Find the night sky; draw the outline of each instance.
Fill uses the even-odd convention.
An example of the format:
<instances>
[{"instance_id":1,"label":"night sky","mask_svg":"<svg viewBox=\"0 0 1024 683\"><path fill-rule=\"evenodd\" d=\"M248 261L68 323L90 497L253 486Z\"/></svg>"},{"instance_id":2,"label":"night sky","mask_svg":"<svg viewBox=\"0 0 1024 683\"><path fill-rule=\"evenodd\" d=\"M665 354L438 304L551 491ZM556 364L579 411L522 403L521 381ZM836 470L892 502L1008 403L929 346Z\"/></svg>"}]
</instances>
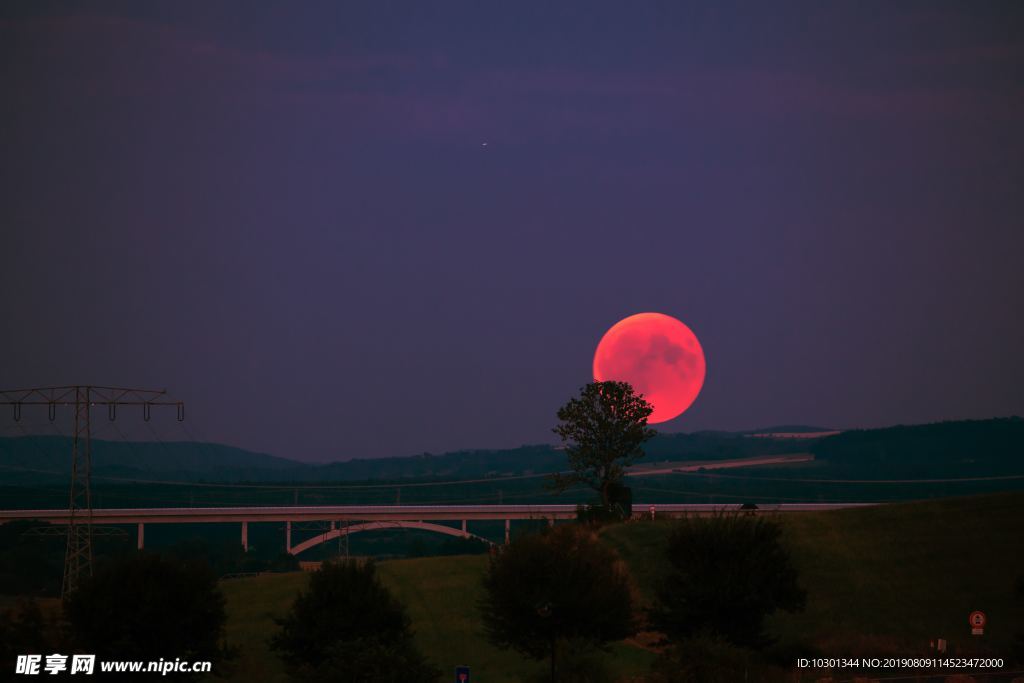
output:
<instances>
[{"instance_id":1,"label":"night sky","mask_svg":"<svg viewBox=\"0 0 1024 683\"><path fill-rule=\"evenodd\" d=\"M811 2L805 3L550 2L56 3L34 0L0 5L0 388L77 382L166 388L188 403L190 425L204 438L308 461L553 442L554 411L589 380L593 350L607 328L632 312L659 311L683 320L699 337L707 357L707 383L690 412L658 427L668 431L751 428L783 423L851 427L1024 414L1024 3Z\"/></svg>"}]
</instances>

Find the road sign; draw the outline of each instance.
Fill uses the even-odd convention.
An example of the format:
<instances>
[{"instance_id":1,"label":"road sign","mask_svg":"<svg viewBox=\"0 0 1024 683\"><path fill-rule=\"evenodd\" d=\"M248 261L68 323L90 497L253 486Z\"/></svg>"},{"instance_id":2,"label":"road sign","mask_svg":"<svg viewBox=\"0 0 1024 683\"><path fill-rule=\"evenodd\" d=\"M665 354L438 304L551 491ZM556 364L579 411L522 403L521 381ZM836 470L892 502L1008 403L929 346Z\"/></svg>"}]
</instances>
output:
<instances>
[{"instance_id":1,"label":"road sign","mask_svg":"<svg viewBox=\"0 0 1024 683\"><path fill-rule=\"evenodd\" d=\"M984 627L987 622L987 618L983 612L975 610L969 614L969 623L972 628L972 635L983 635Z\"/></svg>"},{"instance_id":2,"label":"road sign","mask_svg":"<svg viewBox=\"0 0 1024 683\"><path fill-rule=\"evenodd\" d=\"M470 667L466 666L455 666L455 683L470 683Z\"/></svg>"}]
</instances>

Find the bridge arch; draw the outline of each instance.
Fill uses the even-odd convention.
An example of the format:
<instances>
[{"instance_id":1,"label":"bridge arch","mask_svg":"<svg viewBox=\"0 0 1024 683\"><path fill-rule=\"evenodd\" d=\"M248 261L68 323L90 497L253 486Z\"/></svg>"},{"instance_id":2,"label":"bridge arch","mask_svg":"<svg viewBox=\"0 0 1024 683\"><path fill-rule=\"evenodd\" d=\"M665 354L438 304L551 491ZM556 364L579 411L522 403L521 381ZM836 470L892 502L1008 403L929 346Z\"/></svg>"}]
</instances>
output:
<instances>
[{"instance_id":1,"label":"bridge arch","mask_svg":"<svg viewBox=\"0 0 1024 683\"><path fill-rule=\"evenodd\" d=\"M303 541L288 549L289 554L296 555L318 545L343 536L364 531L400 528L425 530L463 538L478 540L492 546L496 543L474 534L450 526L420 521L375 521L343 526L315 536Z\"/></svg>"}]
</instances>

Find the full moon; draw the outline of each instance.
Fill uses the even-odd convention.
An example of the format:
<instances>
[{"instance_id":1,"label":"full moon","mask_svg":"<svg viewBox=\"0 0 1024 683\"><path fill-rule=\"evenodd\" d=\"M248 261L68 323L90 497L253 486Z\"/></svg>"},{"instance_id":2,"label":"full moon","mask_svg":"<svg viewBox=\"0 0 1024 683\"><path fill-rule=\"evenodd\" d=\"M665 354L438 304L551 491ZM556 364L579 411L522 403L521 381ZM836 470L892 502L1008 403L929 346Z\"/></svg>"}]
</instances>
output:
<instances>
[{"instance_id":1,"label":"full moon","mask_svg":"<svg viewBox=\"0 0 1024 683\"><path fill-rule=\"evenodd\" d=\"M650 312L636 314L620 320L607 331L598 344L593 360L593 374L596 381L626 381L655 408L647 421L652 424L668 421L682 414L691 406L703 386L706 369L704 352L696 336L688 326L675 318L659 313Z\"/></svg>"}]
</instances>

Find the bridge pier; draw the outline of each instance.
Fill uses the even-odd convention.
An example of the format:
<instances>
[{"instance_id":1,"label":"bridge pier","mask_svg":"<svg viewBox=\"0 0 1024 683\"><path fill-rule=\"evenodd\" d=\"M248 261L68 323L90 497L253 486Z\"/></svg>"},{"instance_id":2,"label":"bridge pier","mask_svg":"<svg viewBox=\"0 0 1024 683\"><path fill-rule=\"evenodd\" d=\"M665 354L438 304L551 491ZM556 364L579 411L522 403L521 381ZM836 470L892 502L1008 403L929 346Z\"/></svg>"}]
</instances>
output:
<instances>
[{"instance_id":1,"label":"bridge pier","mask_svg":"<svg viewBox=\"0 0 1024 683\"><path fill-rule=\"evenodd\" d=\"M463 534L463 536L468 538L467 525L467 520L463 519L461 523L461 530Z\"/></svg>"},{"instance_id":2,"label":"bridge pier","mask_svg":"<svg viewBox=\"0 0 1024 683\"><path fill-rule=\"evenodd\" d=\"M248 552L248 522L244 520L241 524L241 540L244 552Z\"/></svg>"},{"instance_id":3,"label":"bridge pier","mask_svg":"<svg viewBox=\"0 0 1024 683\"><path fill-rule=\"evenodd\" d=\"M144 546L144 524L140 522L137 526L137 546L138 550L142 550Z\"/></svg>"},{"instance_id":4,"label":"bridge pier","mask_svg":"<svg viewBox=\"0 0 1024 683\"><path fill-rule=\"evenodd\" d=\"M510 519L505 519L505 545L509 544L510 540Z\"/></svg>"},{"instance_id":5,"label":"bridge pier","mask_svg":"<svg viewBox=\"0 0 1024 683\"><path fill-rule=\"evenodd\" d=\"M292 553L292 521L286 521L286 552L290 554Z\"/></svg>"}]
</instances>

